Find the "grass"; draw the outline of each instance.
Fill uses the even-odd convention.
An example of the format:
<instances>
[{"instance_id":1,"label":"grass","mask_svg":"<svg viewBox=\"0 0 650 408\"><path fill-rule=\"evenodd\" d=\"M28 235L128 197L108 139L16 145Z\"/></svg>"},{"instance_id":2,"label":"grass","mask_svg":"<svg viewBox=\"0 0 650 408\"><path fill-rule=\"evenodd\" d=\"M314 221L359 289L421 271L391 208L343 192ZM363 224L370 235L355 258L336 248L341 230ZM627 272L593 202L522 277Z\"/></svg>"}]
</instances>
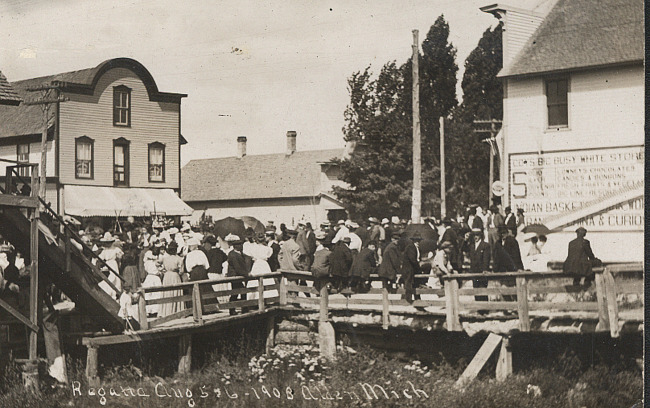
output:
<instances>
[{"instance_id":1,"label":"grass","mask_svg":"<svg viewBox=\"0 0 650 408\"><path fill-rule=\"evenodd\" d=\"M500 383L485 373L460 390L453 385L463 369L444 362L428 366L418 361L406 361L389 357L382 353L368 348L356 350L341 345L337 360L330 362L319 357L316 348L278 345L269 355L251 354L249 347L223 349L207 357L204 365L187 376L157 377L130 365L118 366L105 371L101 389L93 389L85 383L82 363L70 361L69 375L74 384L61 389L43 384L41 394L37 396L23 390L19 369L14 365L9 365L0 384L0 407L76 407L297 407L465 407L469 408L512 407L631 407L641 402L643 385L640 371L616 369L602 366L586 367L575 357L565 355L551 368L535 368L512 376ZM138 396L138 391L149 396Z\"/></svg>"}]
</instances>

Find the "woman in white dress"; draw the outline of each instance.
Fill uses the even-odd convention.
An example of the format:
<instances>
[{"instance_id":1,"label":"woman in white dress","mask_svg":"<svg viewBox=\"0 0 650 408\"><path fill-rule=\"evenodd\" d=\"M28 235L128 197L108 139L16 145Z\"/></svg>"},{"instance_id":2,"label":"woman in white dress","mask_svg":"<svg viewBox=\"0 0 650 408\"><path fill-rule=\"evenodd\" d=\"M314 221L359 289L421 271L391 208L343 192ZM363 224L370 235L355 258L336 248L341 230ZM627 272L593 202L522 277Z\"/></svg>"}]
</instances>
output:
<instances>
[{"instance_id":1,"label":"woman in white dress","mask_svg":"<svg viewBox=\"0 0 650 408\"><path fill-rule=\"evenodd\" d=\"M115 243L115 239L110 232L106 232L99 242L105 247L98 257L105 262L108 267L104 266L101 269L103 273L107 274L108 280L116 287L118 291L121 291L121 281L115 273L119 273L119 262L123 256L123 252ZM105 292L109 294L112 298L117 299L117 294L109 284L102 280L99 285Z\"/></svg>"},{"instance_id":2,"label":"woman in white dress","mask_svg":"<svg viewBox=\"0 0 650 408\"><path fill-rule=\"evenodd\" d=\"M145 261L144 268L147 274L147 275L142 285L143 288L147 288L156 287L162 286L162 282L159 275L159 271L156 265L155 261ZM157 316L160 310L160 304L154 305L147 305L146 307L147 315ZM145 299L148 300L157 299L161 298L162 294L161 292L154 292L150 293L145 293Z\"/></svg>"},{"instance_id":3,"label":"woman in white dress","mask_svg":"<svg viewBox=\"0 0 650 408\"><path fill-rule=\"evenodd\" d=\"M271 273L271 269L268 263L268 259L272 256L273 252L272 248L264 244L265 237L264 234L258 234L255 242L248 242L244 243L243 253L249 256L253 259L253 263L250 274L252 276L259 276L265 274ZM266 278L262 281L264 285L271 285L275 283L274 278ZM277 290L272 291L265 291L265 297L272 297L277 296ZM247 285L247 287L258 287L258 280L250 280ZM249 299L258 299L258 293L257 292L249 294Z\"/></svg>"}]
</instances>

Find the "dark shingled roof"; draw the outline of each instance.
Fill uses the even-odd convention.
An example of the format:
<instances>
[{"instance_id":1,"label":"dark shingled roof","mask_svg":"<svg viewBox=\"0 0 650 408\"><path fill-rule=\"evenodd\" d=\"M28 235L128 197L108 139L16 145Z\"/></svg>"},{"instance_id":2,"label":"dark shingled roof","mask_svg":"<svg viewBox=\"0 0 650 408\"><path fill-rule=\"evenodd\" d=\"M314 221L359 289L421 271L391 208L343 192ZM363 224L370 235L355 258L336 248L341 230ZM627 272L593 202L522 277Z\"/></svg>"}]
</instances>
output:
<instances>
[{"instance_id":1,"label":"dark shingled roof","mask_svg":"<svg viewBox=\"0 0 650 408\"><path fill-rule=\"evenodd\" d=\"M281 154L252 155L241 158L233 157L192 160L181 169L182 200L186 202L277 198L314 197L321 193L321 174L320 163L330 162L334 158L342 158L345 149L298 151L291 155Z\"/></svg>"},{"instance_id":2,"label":"dark shingled roof","mask_svg":"<svg viewBox=\"0 0 650 408\"><path fill-rule=\"evenodd\" d=\"M642 0L559 0L510 66L506 67L499 73L499 77L504 77L536 74L611 65L642 62L644 58L644 6Z\"/></svg>"},{"instance_id":3,"label":"dark shingled roof","mask_svg":"<svg viewBox=\"0 0 650 408\"><path fill-rule=\"evenodd\" d=\"M43 127L43 113L41 105L28 105L22 104L18 107L4 106L0 105L0 138L4 138L16 136L22 136L38 134L42 133ZM25 89L39 86L47 83L49 79L54 77L43 77L39 78L13 82L12 85L19 96L25 101L37 98L38 93L34 92L29 92ZM54 115L54 110L50 108L50 122Z\"/></svg>"},{"instance_id":4,"label":"dark shingled roof","mask_svg":"<svg viewBox=\"0 0 650 408\"><path fill-rule=\"evenodd\" d=\"M0 105L17 105L21 102L21 98L19 96L8 82L5 76L0 71Z\"/></svg>"}]
</instances>

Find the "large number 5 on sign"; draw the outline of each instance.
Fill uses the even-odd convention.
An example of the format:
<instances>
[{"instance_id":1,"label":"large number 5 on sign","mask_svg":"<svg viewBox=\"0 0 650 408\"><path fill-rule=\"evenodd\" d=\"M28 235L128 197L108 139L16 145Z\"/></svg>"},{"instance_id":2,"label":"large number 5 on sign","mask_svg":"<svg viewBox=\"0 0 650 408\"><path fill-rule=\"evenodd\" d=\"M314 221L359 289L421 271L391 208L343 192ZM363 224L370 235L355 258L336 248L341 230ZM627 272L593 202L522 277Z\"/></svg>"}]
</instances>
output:
<instances>
[{"instance_id":1,"label":"large number 5 on sign","mask_svg":"<svg viewBox=\"0 0 650 408\"><path fill-rule=\"evenodd\" d=\"M526 172L513 172L512 175L513 179L512 186L512 192L513 198L521 199L527 197L527 186L525 181L527 174Z\"/></svg>"}]
</instances>

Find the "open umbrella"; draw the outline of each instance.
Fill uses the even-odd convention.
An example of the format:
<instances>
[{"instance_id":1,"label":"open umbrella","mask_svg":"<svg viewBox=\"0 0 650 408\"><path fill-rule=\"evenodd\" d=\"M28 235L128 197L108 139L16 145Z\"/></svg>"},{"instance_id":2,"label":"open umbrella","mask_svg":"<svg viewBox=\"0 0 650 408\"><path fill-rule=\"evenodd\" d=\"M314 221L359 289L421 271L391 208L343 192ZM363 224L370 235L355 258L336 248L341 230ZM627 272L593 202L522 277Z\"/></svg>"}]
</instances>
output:
<instances>
[{"instance_id":1,"label":"open umbrella","mask_svg":"<svg viewBox=\"0 0 650 408\"><path fill-rule=\"evenodd\" d=\"M244 216L240 218L229 217L216 221L214 225L214 235L224 238L229 234L233 234L238 236L242 239L244 239L246 229L252 228L256 234L264 233L265 229L263 224L260 221L253 217L248 216Z\"/></svg>"},{"instance_id":2,"label":"open umbrella","mask_svg":"<svg viewBox=\"0 0 650 408\"><path fill-rule=\"evenodd\" d=\"M437 239L438 233L430 225L426 224L410 224L405 227L401 237L410 238L416 237L424 240L433 240Z\"/></svg>"},{"instance_id":3,"label":"open umbrella","mask_svg":"<svg viewBox=\"0 0 650 408\"><path fill-rule=\"evenodd\" d=\"M523 233L533 233L537 235L547 235L552 232L549 228L542 224L532 224L525 226L522 230Z\"/></svg>"},{"instance_id":4,"label":"open umbrella","mask_svg":"<svg viewBox=\"0 0 650 408\"><path fill-rule=\"evenodd\" d=\"M226 218L216 221L214 225L214 234L219 237L224 238L229 234L237 235L241 238L243 238L246 228L244 222L240 219L235 218L231 217L226 217Z\"/></svg>"},{"instance_id":5,"label":"open umbrella","mask_svg":"<svg viewBox=\"0 0 650 408\"><path fill-rule=\"evenodd\" d=\"M257 219L253 217L249 216L244 216L240 218L244 222L245 228L252 228L256 234L264 233L265 231L265 227L263 223Z\"/></svg>"}]
</instances>

